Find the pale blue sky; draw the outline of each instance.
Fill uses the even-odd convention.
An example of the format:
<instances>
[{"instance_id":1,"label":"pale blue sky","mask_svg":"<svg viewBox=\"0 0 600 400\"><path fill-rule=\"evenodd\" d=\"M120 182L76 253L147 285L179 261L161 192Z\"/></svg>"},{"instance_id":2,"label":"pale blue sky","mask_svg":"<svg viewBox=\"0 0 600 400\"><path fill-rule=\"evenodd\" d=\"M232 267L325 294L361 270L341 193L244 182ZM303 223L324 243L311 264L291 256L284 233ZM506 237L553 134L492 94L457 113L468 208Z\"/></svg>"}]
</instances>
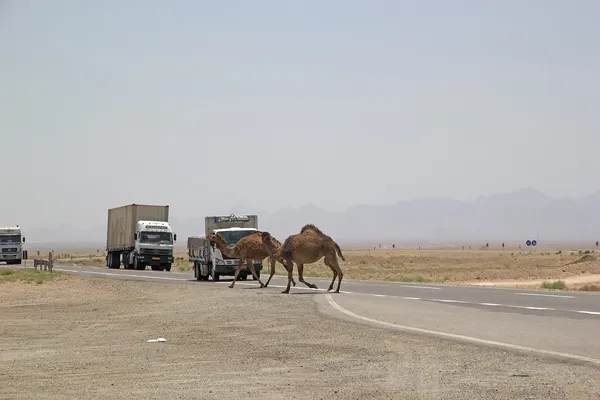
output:
<instances>
[{"instance_id":1,"label":"pale blue sky","mask_svg":"<svg viewBox=\"0 0 600 400\"><path fill-rule=\"evenodd\" d=\"M553 196L580 196L599 190L600 104L600 1L256 1L4 0L0 5L0 52L1 56L0 127L2 134L2 201L0 225L14 223L42 228L65 222L81 227L104 223L107 208L133 202L170 204L172 216L183 217L225 212L238 203L271 211L311 203L336 211L360 203L389 203L417 197L442 196L464 199L531 186Z\"/></svg>"}]
</instances>

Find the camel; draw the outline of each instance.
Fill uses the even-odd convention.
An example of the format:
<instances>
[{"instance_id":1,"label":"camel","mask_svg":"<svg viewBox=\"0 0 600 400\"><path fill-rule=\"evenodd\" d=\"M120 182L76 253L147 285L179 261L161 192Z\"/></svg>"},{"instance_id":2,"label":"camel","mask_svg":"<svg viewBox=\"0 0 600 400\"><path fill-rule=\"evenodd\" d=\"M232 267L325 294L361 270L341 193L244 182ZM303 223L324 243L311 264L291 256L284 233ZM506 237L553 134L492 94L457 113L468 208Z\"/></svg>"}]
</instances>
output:
<instances>
[{"instance_id":1,"label":"camel","mask_svg":"<svg viewBox=\"0 0 600 400\"><path fill-rule=\"evenodd\" d=\"M239 240L234 247L229 247L223 238L218 233L209 235L207 239L215 243L223 255L234 258L239 258L239 263L235 272L233 281L228 288L233 288L240 272L243 267L244 263L246 263L253 276L259 283L261 288L267 286L275 272L275 265L278 260L287 270L288 268L283 259L271 256L266 250L266 246L263 242L261 232L257 232L246 236ZM253 261L261 261L268 256L271 266L270 276L265 286L258 277L254 268ZM282 243L271 237L269 248L280 248ZM297 284L292 279L294 286Z\"/></svg>"},{"instance_id":2,"label":"camel","mask_svg":"<svg viewBox=\"0 0 600 400\"><path fill-rule=\"evenodd\" d=\"M346 261L339 246L332 238L325 234L313 224L308 224L302 227L300 233L289 236L280 248L276 249L271 240L272 237L269 232L263 232L261 236L263 244L269 249L269 253L274 257L285 260L286 268L288 271L288 283L286 288L282 293L288 294L290 289L290 284L292 277L293 265L294 261L298 267L298 271L299 281L303 283L310 288L316 289L317 286L304 280L303 273L303 268L304 264L313 263L324 257L324 263L333 271L333 279L327 291L332 291L336 277L338 277L338 284L335 293L339 293L343 274L338 262L337 256Z\"/></svg>"}]
</instances>

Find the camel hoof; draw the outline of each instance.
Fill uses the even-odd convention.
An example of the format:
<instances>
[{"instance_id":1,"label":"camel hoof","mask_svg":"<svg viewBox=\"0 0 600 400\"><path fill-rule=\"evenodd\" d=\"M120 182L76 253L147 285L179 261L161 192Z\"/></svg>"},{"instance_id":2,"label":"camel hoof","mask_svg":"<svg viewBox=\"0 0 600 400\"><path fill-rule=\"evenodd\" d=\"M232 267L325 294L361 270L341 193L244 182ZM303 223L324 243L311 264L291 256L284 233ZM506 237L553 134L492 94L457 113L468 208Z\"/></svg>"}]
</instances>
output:
<instances>
[{"instance_id":1,"label":"camel hoof","mask_svg":"<svg viewBox=\"0 0 600 400\"><path fill-rule=\"evenodd\" d=\"M294 287L296 286L296 282L294 281L292 282Z\"/></svg>"},{"instance_id":2,"label":"camel hoof","mask_svg":"<svg viewBox=\"0 0 600 400\"><path fill-rule=\"evenodd\" d=\"M317 285L316 284L312 284L311 287L313 289L318 289Z\"/></svg>"},{"instance_id":3,"label":"camel hoof","mask_svg":"<svg viewBox=\"0 0 600 400\"><path fill-rule=\"evenodd\" d=\"M333 293L341 293L339 292L341 291L337 290Z\"/></svg>"},{"instance_id":4,"label":"camel hoof","mask_svg":"<svg viewBox=\"0 0 600 400\"><path fill-rule=\"evenodd\" d=\"M289 290L285 290L280 293L284 294L289 294Z\"/></svg>"},{"instance_id":5,"label":"camel hoof","mask_svg":"<svg viewBox=\"0 0 600 400\"><path fill-rule=\"evenodd\" d=\"M265 288L266 286L264 284L260 284L260 288Z\"/></svg>"},{"instance_id":6,"label":"camel hoof","mask_svg":"<svg viewBox=\"0 0 600 400\"><path fill-rule=\"evenodd\" d=\"M227 287L232 288L234 287L234 285L230 285Z\"/></svg>"},{"instance_id":7,"label":"camel hoof","mask_svg":"<svg viewBox=\"0 0 600 400\"><path fill-rule=\"evenodd\" d=\"M328 292L332 290L334 288L330 287L327 289Z\"/></svg>"}]
</instances>

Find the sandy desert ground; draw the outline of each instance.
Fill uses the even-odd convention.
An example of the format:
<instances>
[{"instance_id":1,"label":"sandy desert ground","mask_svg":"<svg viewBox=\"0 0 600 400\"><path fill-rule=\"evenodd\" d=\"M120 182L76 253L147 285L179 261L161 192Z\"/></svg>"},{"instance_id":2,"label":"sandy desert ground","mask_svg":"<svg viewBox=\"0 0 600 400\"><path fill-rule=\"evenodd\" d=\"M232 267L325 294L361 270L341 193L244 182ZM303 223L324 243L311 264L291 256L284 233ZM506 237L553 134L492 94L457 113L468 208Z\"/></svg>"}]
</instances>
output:
<instances>
[{"instance_id":1,"label":"sandy desert ground","mask_svg":"<svg viewBox=\"0 0 600 400\"><path fill-rule=\"evenodd\" d=\"M600 254L593 250L549 250L537 249L531 252L525 249L485 250L459 250L342 250L347 262L340 261L346 279L417 282L452 283L487 285L522 286L540 287L544 281L553 282L558 279L564 281L567 289L598 290L600 279ZM104 252L93 250L80 250L76 252L68 249L55 250L54 257L59 262L105 268ZM331 277L331 272L322 261L304 266L305 275L315 277ZM191 271L191 264L187 258L187 254L179 252L173 270L178 271ZM276 274L284 274L284 268L278 264Z\"/></svg>"},{"instance_id":2,"label":"sandy desert ground","mask_svg":"<svg viewBox=\"0 0 600 400\"><path fill-rule=\"evenodd\" d=\"M133 398L156 399L174 398L181 399L454 399L475 398L498 399L597 399L600 388L597 368L482 347L400 333L325 317L318 312L312 295L282 295L276 292L249 289L229 290L222 287L166 284L93 278L68 277L47 282L22 283L15 281L0 283L0 399L128 399ZM148 338L166 337L166 343L147 343Z\"/></svg>"}]
</instances>

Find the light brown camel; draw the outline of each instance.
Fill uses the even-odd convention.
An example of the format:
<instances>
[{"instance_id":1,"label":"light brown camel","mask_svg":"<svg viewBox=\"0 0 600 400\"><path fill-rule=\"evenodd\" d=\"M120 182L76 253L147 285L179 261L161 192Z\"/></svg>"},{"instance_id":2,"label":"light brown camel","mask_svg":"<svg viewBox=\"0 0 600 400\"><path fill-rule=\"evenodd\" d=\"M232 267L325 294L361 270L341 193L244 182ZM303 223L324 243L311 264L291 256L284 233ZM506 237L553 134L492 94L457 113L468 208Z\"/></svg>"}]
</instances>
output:
<instances>
[{"instance_id":1,"label":"light brown camel","mask_svg":"<svg viewBox=\"0 0 600 400\"><path fill-rule=\"evenodd\" d=\"M289 236L284 242L280 249L275 249L271 241L271 235L267 232L261 233L263 244L269 248L270 254L278 259L281 258L285 261L288 272L288 283L286 289L281 293L289 293L294 261L298 265L298 271L299 281L303 283L310 288L316 289L317 286L304 280L303 273L303 268L304 264L313 263L324 257L324 263L333 271L333 279L327 291L332 291L336 277L339 277L337 288L335 292L339 294L343 273L338 263L337 256L339 255L341 259L345 261L339 245L330 237L325 234L312 224L308 224L303 226L300 233Z\"/></svg>"},{"instance_id":2,"label":"light brown camel","mask_svg":"<svg viewBox=\"0 0 600 400\"><path fill-rule=\"evenodd\" d=\"M244 263L246 263L253 276L259 283L261 288L267 286L275 272L275 265L278 260L287 270L288 268L283 259L271 256L266 250L266 245L262 242L261 232L257 232L246 236L239 240L234 247L229 247L223 237L217 233L208 236L208 240L215 243L223 255L230 257L239 259L239 263L235 272L233 281L229 287L233 288L240 272L243 267ZM267 285L264 285L256 273L253 261L261 261L268 256L271 266L271 270ZM270 246L279 248L282 244L272 237L270 241ZM294 286L296 285L292 278Z\"/></svg>"}]
</instances>

